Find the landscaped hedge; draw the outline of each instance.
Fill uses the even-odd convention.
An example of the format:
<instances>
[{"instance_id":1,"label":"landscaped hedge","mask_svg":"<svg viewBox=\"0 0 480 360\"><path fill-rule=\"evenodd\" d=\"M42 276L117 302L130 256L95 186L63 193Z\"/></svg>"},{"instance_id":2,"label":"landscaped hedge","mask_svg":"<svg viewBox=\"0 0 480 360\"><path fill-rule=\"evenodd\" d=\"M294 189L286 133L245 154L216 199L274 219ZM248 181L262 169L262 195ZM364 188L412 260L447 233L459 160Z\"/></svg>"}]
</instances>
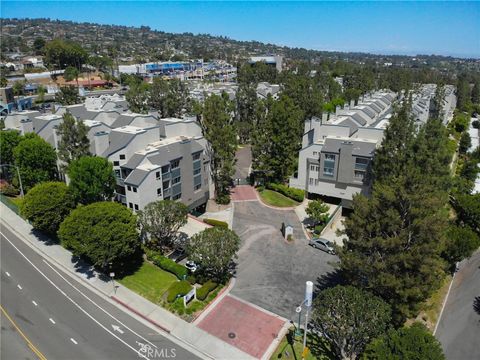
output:
<instances>
[{"instance_id":1,"label":"landscaped hedge","mask_svg":"<svg viewBox=\"0 0 480 360\"><path fill-rule=\"evenodd\" d=\"M154 263L157 266L164 270L174 274L177 278L181 280L185 279L188 274L188 271L186 267L176 263L176 262L153 251L145 248L145 254L147 255L147 259Z\"/></svg>"},{"instance_id":2,"label":"landscaped hedge","mask_svg":"<svg viewBox=\"0 0 480 360\"><path fill-rule=\"evenodd\" d=\"M204 220L203 218L203 222L210 225L215 227L228 228L228 224L226 222L214 219L205 218Z\"/></svg>"},{"instance_id":3,"label":"landscaped hedge","mask_svg":"<svg viewBox=\"0 0 480 360\"><path fill-rule=\"evenodd\" d=\"M201 301L205 300L210 292L214 290L218 285L218 284L210 280L203 285L203 286L197 290L196 295L197 299Z\"/></svg>"},{"instance_id":4,"label":"landscaped hedge","mask_svg":"<svg viewBox=\"0 0 480 360\"><path fill-rule=\"evenodd\" d=\"M174 283L170 286L168 290L167 301L170 303L174 302L177 298L186 295L192 288L192 287L188 281L184 280L180 281L178 281Z\"/></svg>"},{"instance_id":5,"label":"landscaped hedge","mask_svg":"<svg viewBox=\"0 0 480 360\"><path fill-rule=\"evenodd\" d=\"M282 184L268 183L267 182L266 188L280 193L287 197L288 197L298 202L302 202L304 199L304 190L292 188Z\"/></svg>"}]
</instances>

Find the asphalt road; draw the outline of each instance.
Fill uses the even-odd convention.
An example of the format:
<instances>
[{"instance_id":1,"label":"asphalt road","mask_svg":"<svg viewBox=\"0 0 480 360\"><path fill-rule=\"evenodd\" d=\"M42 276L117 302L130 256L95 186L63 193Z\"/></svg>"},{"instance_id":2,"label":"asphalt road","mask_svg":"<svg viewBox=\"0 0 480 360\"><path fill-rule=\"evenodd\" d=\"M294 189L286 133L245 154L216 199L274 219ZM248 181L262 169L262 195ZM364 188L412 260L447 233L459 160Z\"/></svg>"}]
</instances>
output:
<instances>
[{"instance_id":1,"label":"asphalt road","mask_svg":"<svg viewBox=\"0 0 480 360\"><path fill-rule=\"evenodd\" d=\"M234 295L290 320L298 320L295 308L303 301L306 281L312 281L318 285L323 276L334 271L332 264L338 261L337 257L309 246L302 230L301 223L293 210L278 210L265 207L257 201L248 201L234 203L234 211L233 230L238 234L242 241L238 256L235 287L231 290ZM291 224L294 228L294 241L289 243L284 240L280 230L282 221Z\"/></svg>"},{"instance_id":2,"label":"asphalt road","mask_svg":"<svg viewBox=\"0 0 480 360\"><path fill-rule=\"evenodd\" d=\"M198 359L180 345L137 320L68 276L44 259L4 227L1 230L1 295L2 317L2 340L1 347L2 359L42 359L56 360L99 359ZM12 320L4 321L5 317Z\"/></svg>"},{"instance_id":3,"label":"asphalt road","mask_svg":"<svg viewBox=\"0 0 480 360\"><path fill-rule=\"evenodd\" d=\"M456 273L449 296L446 303L443 314L437 329L436 336L441 343L445 354L448 360L476 360L480 359L480 251L477 251L474 255L460 266L460 270Z\"/></svg>"}]
</instances>

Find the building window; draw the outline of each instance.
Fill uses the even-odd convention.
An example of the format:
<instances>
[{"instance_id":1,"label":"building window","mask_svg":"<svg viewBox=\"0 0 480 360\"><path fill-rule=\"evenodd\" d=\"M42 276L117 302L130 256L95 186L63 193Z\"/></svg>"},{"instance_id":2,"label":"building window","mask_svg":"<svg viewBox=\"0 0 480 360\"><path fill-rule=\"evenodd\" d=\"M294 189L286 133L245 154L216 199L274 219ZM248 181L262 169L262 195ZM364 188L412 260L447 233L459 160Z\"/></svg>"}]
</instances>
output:
<instances>
[{"instance_id":1,"label":"building window","mask_svg":"<svg viewBox=\"0 0 480 360\"><path fill-rule=\"evenodd\" d=\"M355 161L355 169L362 170L366 170L368 166L369 163L369 159L365 158L361 158L357 157Z\"/></svg>"},{"instance_id":2,"label":"building window","mask_svg":"<svg viewBox=\"0 0 480 360\"><path fill-rule=\"evenodd\" d=\"M335 155L331 154L325 154L324 162L323 175L327 177L332 177L334 176L335 160Z\"/></svg>"},{"instance_id":3,"label":"building window","mask_svg":"<svg viewBox=\"0 0 480 360\"><path fill-rule=\"evenodd\" d=\"M180 193L176 195L174 195L172 199L175 200L177 200L181 198L181 193Z\"/></svg>"},{"instance_id":4,"label":"building window","mask_svg":"<svg viewBox=\"0 0 480 360\"><path fill-rule=\"evenodd\" d=\"M176 184L180 182L181 181L181 177L179 177L181 176L177 177L172 180L172 184Z\"/></svg>"},{"instance_id":5,"label":"building window","mask_svg":"<svg viewBox=\"0 0 480 360\"><path fill-rule=\"evenodd\" d=\"M199 190L201 187L201 183L199 184L194 186L194 191Z\"/></svg>"},{"instance_id":6,"label":"building window","mask_svg":"<svg viewBox=\"0 0 480 360\"><path fill-rule=\"evenodd\" d=\"M126 158L124 154L120 154L119 156L120 160L125 160L125 158Z\"/></svg>"},{"instance_id":7,"label":"building window","mask_svg":"<svg viewBox=\"0 0 480 360\"><path fill-rule=\"evenodd\" d=\"M135 192L136 194L137 191L137 187L132 187L134 193Z\"/></svg>"},{"instance_id":8,"label":"building window","mask_svg":"<svg viewBox=\"0 0 480 360\"><path fill-rule=\"evenodd\" d=\"M156 174L156 180L159 180L161 177L160 171L157 171Z\"/></svg>"},{"instance_id":9,"label":"building window","mask_svg":"<svg viewBox=\"0 0 480 360\"><path fill-rule=\"evenodd\" d=\"M131 186L128 185L127 188L128 191L131 191Z\"/></svg>"},{"instance_id":10,"label":"building window","mask_svg":"<svg viewBox=\"0 0 480 360\"><path fill-rule=\"evenodd\" d=\"M324 167L323 174L325 176L329 177L333 177L334 175L334 168L332 167Z\"/></svg>"},{"instance_id":11,"label":"building window","mask_svg":"<svg viewBox=\"0 0 480 360\"><path fill-rule=\"evenodd\" d=\"M360 171L356 170L355 169L354 174L355 179L359 180L363 180L365 176L365 172L364 171Z\"/></svg>"},{"instance_id":12,"label":"building window","mask_svg":"<svg viewBox=\"0 0 480 360\"><path fill-rule=\"evenodd\" d=\"M171 162L171 169L174 169L179 167L180 160L178 159Z\"/></svg>"},{"instance_id":13,"label":"building window","mask_svg":"<svg viewBox=\"0 0 480 360\"><path fill-rule=\"evenodd\" d=\"M130 201L129 204L129 208L133 209L133 205Z\"/></svg>"},{"instance_id":14,"label":"building window","mask_svg":"<svg viewBox=\"0 0 480 360\"><path fill-rule=\"evenodd\" d=\"M197 152L199 153L192 154L193 161L199 160L201 155L201 152Z\"/></svg>"},{"instance_id":15,"label":"building window","mask_svg":"<svg viewBox=\"0 0 480 360\"><path fill-rule=\"evenodd\" d=\"M162 166L161 170L162 174L168 173L170 169L170 165L164 165L166 166Z\"/></svg>"},{"instance_id":16,"label":"building window","mask_svg":"<svg viewBox=\"0 0 480 360\"><path fill-rule=\"evenodd\" d=\"M200 169L195 169L193 172L193 174L194 176L200 174L201 173L201 169L199 168Z\"/></svg>"},{"instance_id":17,"label":"building window","mask_svg":"<svg viewBox=\"0 0 480 360\"><path fill-rule=\"evenodd\" d=\"M162 185L163 189L168 189L170 186L170 181L168 180L165 181L164 180Z\"/></svg>"},{"instance_id":18,"label":"building window","mask_svg":"<svg viewBox=\"0 0 480 360\"><path fill-rule=\"evenodd\" d=\"M113 164L115 166L119 166L119 164L120 166L119 161L114 161Z\"/></svg>"},{"instance_id":19,"label":"building window","mask_svg":"<svg viewBox=\"0 0 480 360\"><path fill-rule=\"evenodd\" d=\"M138 211L139 210L139 206L136 204L134 204L135 211L136 209Z\"/></svg>"},{"instance_id":20,"label":"building window","mask_svg":"<svg viewBox=\"0 0 480 360\"><path fill-rule=\"evenodd\" d=\"M159 188L157 190L157 195L159 198L162 194L162 190L163 189Z\"/></svg>"}]
</instances>

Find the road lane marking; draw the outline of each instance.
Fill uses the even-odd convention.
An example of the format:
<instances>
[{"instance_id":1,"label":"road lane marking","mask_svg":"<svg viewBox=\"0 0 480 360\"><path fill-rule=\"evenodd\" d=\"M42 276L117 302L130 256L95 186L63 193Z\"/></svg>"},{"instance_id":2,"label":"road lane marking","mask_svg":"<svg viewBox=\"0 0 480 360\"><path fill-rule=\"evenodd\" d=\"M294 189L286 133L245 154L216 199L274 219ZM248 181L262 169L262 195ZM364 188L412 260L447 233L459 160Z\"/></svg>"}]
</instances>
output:
<instances>
[{"instance_id":1,"label":"road lane marking","mask_svg":"<svg viewBox=\"0 0 480 360\"><path fill-rule=\"evenodd\" d=\"M16 330L26 342L28 347L37 355L40 360L47 360L47 359L33 344L27 337L20 329L14 321L8 314L1 304L0 309L5 316L10 322L14 327Z\"/></svg>"},{"instance_id":2,"label":"road lane marking","mask_svg":"<svg viewBox=\"0 0 480 360\"><path fill-rule=\"evenodd\" d=\"M85 310L79 305L61 289L48 277L29 259L1 232L0 233L21 256L40 274L53 286L73 304L81 311L103 329L118 340L137 354L138 356L148 360L148 358L142 354L136 349L132 346L119 337L102 324L89 313Z\"/></svg>"},{"instance_id":3,"label":"road lane marking","mask_svg":"<svg viewBox=\"0 0 480 360\"><path fill-rule=\"evenodd\" d=\"M22 289L22 288L18 283L17 286L21 291Z\"/></svg>"},{"instance_id":4,"label":"road lane marking","mask_svg":"<svg viewBox=\"0 0 480 360\"><path fill-rule=\"evenodd\" d=\"M5 270L5 274L9 277L10 277L10 273L6 271Z\"/></svg>"},{"instance_id":5,"label":"road lane marking","mask_svg":"<svg viewBox=\"0 0 480 360\"><path fill-rule=\"evenodd\" d=\"M157 346L130 328L119 320L114 316L104 309L94 301L91 299L86 295L79 289L68 280L56 269L44 259L42 259L45 264L49 267L61 278L74 289L98 308L121 325L132 333L136 336L140 338L154 347L157 348Z\"/></svg>"},{"instance_id":6,"label":"road lane marking","mask_svg":"<svg viewBox=\"0 0 480 360\"><path fill-rule=\"evenodd\" d=\"M78 343L75 339L71 338L70 339L73 343L77 345Z\"/></svg>"},{"instance_id":7,"label":"road lane marking","mask_svg":"<svg viewBox=\"0 0 480 360\"><path fill-rule=\"evenodd\" d=\"M49 318L49 320L52 324L56 324L54 320L51 318Z\"/></svg>"},{"instance_id":8,"label":"road lane marking","mask_svg":"<svg viewBox=\"0 0 480 360\"><path fill-rule=\"evenodd\" d=\"M38 306L38 305L33 299L32 302L34 305L34 306Z\"/></svg>"}]
</instances>

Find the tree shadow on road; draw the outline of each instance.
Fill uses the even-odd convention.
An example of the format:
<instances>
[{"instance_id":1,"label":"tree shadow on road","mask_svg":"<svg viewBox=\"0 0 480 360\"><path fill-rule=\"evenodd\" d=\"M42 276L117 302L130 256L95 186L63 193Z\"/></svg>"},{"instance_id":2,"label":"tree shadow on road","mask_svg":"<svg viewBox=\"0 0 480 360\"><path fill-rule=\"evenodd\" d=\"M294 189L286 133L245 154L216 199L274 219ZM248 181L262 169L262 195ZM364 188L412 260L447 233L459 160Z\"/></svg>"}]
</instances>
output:
<instances>
[{"instance_id":1,"label":"tree shadow on road","mask_svg":"<svg viewBox=\"0 0 480 360\"><path fill-rule=\"evenodd\" d=\"M479 296L475 297L475 298L473 302L473 308L478 315L480 315L480 296Z\"/></svg>"}]
</instances>

